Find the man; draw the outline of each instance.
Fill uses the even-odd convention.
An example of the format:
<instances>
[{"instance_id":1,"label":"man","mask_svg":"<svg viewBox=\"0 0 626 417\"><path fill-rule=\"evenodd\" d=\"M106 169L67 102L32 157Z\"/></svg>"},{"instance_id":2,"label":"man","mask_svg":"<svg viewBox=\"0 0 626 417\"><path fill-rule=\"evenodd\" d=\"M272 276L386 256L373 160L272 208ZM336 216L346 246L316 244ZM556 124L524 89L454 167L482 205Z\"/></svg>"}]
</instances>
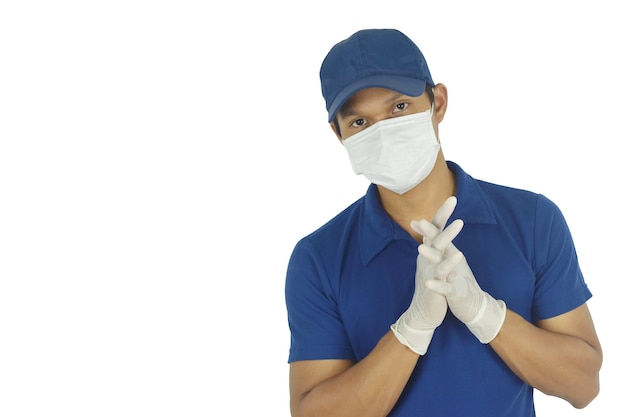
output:
<instances>
[{"instance_id":1,"label":"man","mask_svg":"<svg viewBox=\"0 0 626 417\"><path fill-rule=\"evenodd\" d=\"M433 82L425 60L416 45L398 30L361 30L333 47L323 62L320 75L330 126L347 150L354 171L367 177L372 183L365 196L295 246L288 268L286 282L286 299L291 332L290 367L291 412L295 416L481 416L534 416L533 389L562 398L581 409L598 395L602 352L586 302L592 296L583 279L569 230L559 209L542 195L475 180L454 163L444 159L437 131L447 109L447 87Z\"/></svg>"}]
</instances>

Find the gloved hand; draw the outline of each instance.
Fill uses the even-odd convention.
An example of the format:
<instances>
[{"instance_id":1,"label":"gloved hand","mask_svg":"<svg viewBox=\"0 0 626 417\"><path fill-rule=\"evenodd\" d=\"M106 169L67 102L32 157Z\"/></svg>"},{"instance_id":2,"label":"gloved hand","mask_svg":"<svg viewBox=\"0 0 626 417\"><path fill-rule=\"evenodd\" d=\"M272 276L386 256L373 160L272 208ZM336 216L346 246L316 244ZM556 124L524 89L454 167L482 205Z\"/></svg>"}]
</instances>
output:
<instances>
[{"instance_id":1,"label":"gloved hand","mask_svg":"<svg viewBox=\"0 0 626 417\"><path fill-rule=\"evenodd\" d=\"M506 306L504 301L495 299L489 294L480 288L463 254L451 242L443 249L429 245L419 245L418 254L437 266L434 275L437 279L430 279L425 282L425 286L432 291L444 296L452 313L467 326L470 331L484 344L491 342L498 334L503 324L506 314ZM421 220L416 227L428 240L437 241L447 230L440 231L440 227Z\"/></svg>"},{"instance_id":2,"label":"gloved hand","mask_svg":"<svg viewBox=\"0 0 626 417\"><path fill-rule=\"evenodd\" d=\"M413 298L409 307L391 327L391 329L400 342L418 354L425 355L435 330L443 321L448 307L444 296L427 288L425 284L430 280L435 280L437 277L436 273L437 265L424 256L418 255L416 263L415 286ZM434 248L445 248L450 244L460 229L448 228L445 234L441 232L456 205L456 198L450 197L436 213L431 225L439 230L432 243Z\"/></svg>"}]
</instances>

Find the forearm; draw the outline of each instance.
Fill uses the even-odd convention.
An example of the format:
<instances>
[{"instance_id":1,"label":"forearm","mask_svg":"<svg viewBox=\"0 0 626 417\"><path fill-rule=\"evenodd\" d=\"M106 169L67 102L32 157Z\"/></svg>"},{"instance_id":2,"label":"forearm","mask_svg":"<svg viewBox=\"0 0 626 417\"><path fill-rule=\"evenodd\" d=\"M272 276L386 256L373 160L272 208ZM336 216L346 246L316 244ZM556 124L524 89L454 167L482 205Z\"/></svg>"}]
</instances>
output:
<instances>
[{"instance_id":1,"label":"forearm","mask_svg":"<svg viewBox=\"0 0 626 417\"><path fill-rule=\"evenodd\" d=\"M506 318L499 334L490 344L496 353L501 357L514 373L527 383L545 393L565 399L578 409L584 407L597 395L599 388L599 371L602 360L602 354L599 345L595 346L580 338L543 329L533 325L511 310L507 310Z\"/></svg>"},{"instance_id":2,"label":"forearm","mask_svg":"<svg viewBox=\"0 0 626 417\"><path fill-rule=\"evenodd\" d=\"M335 416L348 417L352 416L365 417L382 417L387 415L396 403L404 388L417 362L419 356L398 341L392 332L388 332L379 342L369 355L343 372L317 385L297 399L295 404L292 403L292 416L297 417L305 417L319 416L330 417Z\"/></svg>"}]
</instances>

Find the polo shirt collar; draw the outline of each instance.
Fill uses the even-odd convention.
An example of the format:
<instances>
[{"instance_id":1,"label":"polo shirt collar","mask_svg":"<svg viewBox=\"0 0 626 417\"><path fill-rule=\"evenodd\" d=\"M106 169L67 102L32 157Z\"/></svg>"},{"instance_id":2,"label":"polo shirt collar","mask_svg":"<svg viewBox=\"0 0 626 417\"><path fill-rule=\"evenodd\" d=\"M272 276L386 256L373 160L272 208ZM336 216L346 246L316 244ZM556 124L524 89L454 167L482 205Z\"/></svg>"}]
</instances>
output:
<instances>
[{"instance_id":1,"label":"polo shirt collar","mask_svg":"<svg viewBox=\"0 0 626 417\"><path fill-rule=\"evenodd\" d=\"M370 184L364 199L362 215L360 221L360 237L361 257L364 265L368 264L371 260L395 240L406 239L413 239L410 235L387 214L382 206L376 184ZM495 216L487 198L477 181L462 170L462 168L453 162L447 161L448 167L455 175L457 191L457 206L451 217L451 221L458 218L463 220L465 224L473 223L496 224Z\"/></svg>"}]
</instances>

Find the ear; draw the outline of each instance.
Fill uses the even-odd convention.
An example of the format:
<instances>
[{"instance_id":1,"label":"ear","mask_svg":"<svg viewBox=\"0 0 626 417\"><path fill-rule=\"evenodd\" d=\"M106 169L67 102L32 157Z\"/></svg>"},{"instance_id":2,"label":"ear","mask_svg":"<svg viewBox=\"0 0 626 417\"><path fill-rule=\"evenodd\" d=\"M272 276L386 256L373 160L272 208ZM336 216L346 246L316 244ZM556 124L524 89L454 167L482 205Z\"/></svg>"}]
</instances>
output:
<instances>
[{"instance_id":1,"label":"ear","mask_svg":"<svg viewBox=\"0 0 626 417\"><path fill-rule=\"evenodd\" d=\"M434 98L435 104L435 111L437 123L441 123L443 121L447 108L448 100L448 96L447 87L443 84L439 83L433 87Z\"/></svg>"},{"instance_id":2,"label":"ear","mask_svg":"<svg viewBox=\"0 0 626 417\"><path fill-rule=\"evenodd\" d=\"M342 138L335 123L333 122L331 122L330 125L331 128L340 142L342 141Z\"/></svg>"}]
</instances>

